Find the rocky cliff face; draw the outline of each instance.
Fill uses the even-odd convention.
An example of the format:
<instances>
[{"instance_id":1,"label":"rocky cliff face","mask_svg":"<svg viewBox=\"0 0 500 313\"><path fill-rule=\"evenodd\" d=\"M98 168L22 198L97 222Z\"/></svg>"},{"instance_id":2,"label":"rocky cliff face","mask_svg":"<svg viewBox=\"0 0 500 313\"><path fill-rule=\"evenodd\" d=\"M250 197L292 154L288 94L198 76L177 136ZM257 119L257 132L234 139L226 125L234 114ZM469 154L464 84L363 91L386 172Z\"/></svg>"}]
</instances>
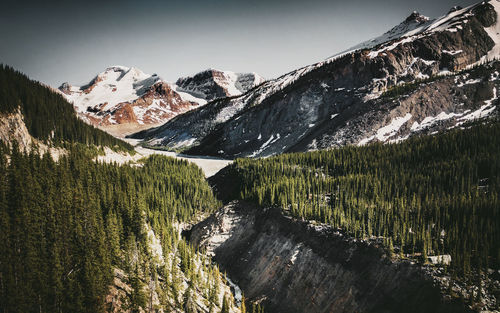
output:
<instances>
[{"instance_id":1,"label":"rocky cliff face","mask_svg":"<svg viewBox=\"0 0 500 313\"><path fill-rule=\"evenodd\" d=\"M492 60L500 54L497 16L500 9L500 3L493 0L462 9L455 8L442 18L431 20L415 13L384 35L359 45L352 50L324 61L292 72L264 83L239 97L215 101L204 107L179 116L163 126L136 134L135 138L144 138L154 145L191 148L187 153L217 155L229 157L248 156L266 156L284 152L326 148L348 144L365 144L369 142L399 140L418 133L440 131L461 125L468 120L482 118L496 113L497 63L484 66L489 69L480 74L464 71L468 67Z\"/></svg>"},{"instance_id":2,"label":"rocky cliff face","mask_svg":"<svg viewBox=\"0 0 500 313\"><path fill-rule=\"evenodd\" d=\"M15 141L19 150L26 153L31 152L34 147L37 152L42 155L46 153L50 154L52 158L56 161L62 156L68 153L64 148L50 146L50 142L47 144L32 137L28 130L24 121L24 116L19 108L15 113L0 114L0 141L11 149Z\"/></svg>"},{"instance_id":3,"label":"rocky cliff face","mask_svg":"<svg viewBox=\"0 0 500 313\"><path fill-rule=\"evenodd\" d=\"M397 262L388 257L377 240L367 241L357 241L338 231L325 226L298 221L282 215L278 209L262 209L243 202L232 202L203 222L193 227L188 235L193 244L207 250L251 300L263 302L267 312L470 312L461 302L445 301L439 289L428 275L417 266L409 262Z\"/></svg>"},{"instance_id":4,"label":"rocky cliff face","mask_svg":"<svg viewBox=\"0 0 500 313\"><path fill-rule=\"evenodd\" d=\"M31 147L33 143L33 139L30 134L24 122L23 116L19 108L18 111L14 113L6 114L0 114L0 141L7 145L11 147L13 142L15 141L19 147L20 150L28 152L31 151Z\"/></svg>"}]
</instances>

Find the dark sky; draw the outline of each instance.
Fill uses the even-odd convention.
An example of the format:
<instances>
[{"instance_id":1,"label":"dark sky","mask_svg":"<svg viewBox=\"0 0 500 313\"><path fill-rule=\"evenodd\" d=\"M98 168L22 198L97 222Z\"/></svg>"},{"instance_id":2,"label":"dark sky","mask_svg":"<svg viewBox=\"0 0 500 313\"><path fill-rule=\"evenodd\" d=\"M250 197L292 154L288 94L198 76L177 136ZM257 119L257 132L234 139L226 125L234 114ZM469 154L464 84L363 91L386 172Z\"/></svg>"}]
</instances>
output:
<instances>
[{"instance_id":1,"label":"dark sky","mask_svg":"<svg viewBox=\"0 0 500 313\"><path fill-rule=\"evenodd\" d=\"M316 62L361 42L381 34L400 22L414 10L431 17L442 16L454 5L466 6L479 1L471 0L329 0L245 0L201 0L167 1L151 0L123 1L105 0L98 1L4 0L0 2L0 62L11 65L36 79L56 87L65 81L78 85L89 81L97 73L112 65L136 66L147 73L157 73L166 80L175 81L178 77L193 74L208 67L239 72L254 71L268 78L276 77L298 67Z\"/></svg>"}]
</instances>

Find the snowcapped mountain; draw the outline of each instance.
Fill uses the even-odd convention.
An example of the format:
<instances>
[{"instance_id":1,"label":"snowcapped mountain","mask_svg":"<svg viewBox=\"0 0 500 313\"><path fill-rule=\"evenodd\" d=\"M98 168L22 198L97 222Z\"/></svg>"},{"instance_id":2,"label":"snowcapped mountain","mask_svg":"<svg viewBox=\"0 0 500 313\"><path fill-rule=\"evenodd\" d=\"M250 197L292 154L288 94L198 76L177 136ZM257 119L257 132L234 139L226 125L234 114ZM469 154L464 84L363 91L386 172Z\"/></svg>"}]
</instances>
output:
<instances>
[{"instance_id":1,"label":"snowcapped mountain","mask_svg":"<svg viewBox=\"0 0 500 313\"><path fill-rule=\"evenodd\" d=\"M113 66L100 73L85 86L72 86L66 82L58 88L74 106L79 116L88 122L118 135L161 124L178 115L205 104L214 98L238 95L261 83L262 78L255 74L238 74L214 70L206 71L189 78L179 79L179 82L183 82L182 87L165 81L155 74L149 75L134 67ZM214 73L209 78L205 73Z\"/></svg>"},{"instance_id":2,"label":"snowcapped mountain","mask_svg":"<svg viewBox=\"0 0 500 313\"><path fill-rule=\"evenodd\" d=\"M213 69L209 69L192 76L179 78L176 83L180 90L199 96L207 100L213 100L219 98L237 96L242 94L264 82L266 80L255 73L236 73L229 71L221 71Z\"/></svg>"},{"instance_id":3,"label":"snowcapped mountain","mask_svg":"<svg viewBox=\"0 0 500 313\"><path fill-rule=\"evenodd\" d=\"M433 22L427 17L422 15L416 11L415 11L407 17L404 21L382 35L378 37L372 39L361 43L343 52L343 53L350 52L361 49L369 49L375 46L398 38L410 36L423 30L427 26Z\"/></svg>"},{"instance_id":4,"label":"snowcapped mountain","mask_svg":"<svg viewBox=\"0 0 500 313\"><path fill-rule=\"evenodd\" d=\"M134 138L142 138L152 145L189 149L186 153L217 155L228 157L245 156L261 157L284 152L327 148L349 144L364 144L375 141L385 142L402 140L416 134L437 132L462 125L468 121L497 114L497 91L500 86L498 79L499 63L492 61L500 56L500 23L497 23L500 4L497 0L492 0L463 8L455 7L442 17L431 19L414 12L400 24L379 37L361 44L348 51L265 82L239 97L220 99L206 106L181 115L161 126L135 134Z\"/></svg>"}]
</instances>

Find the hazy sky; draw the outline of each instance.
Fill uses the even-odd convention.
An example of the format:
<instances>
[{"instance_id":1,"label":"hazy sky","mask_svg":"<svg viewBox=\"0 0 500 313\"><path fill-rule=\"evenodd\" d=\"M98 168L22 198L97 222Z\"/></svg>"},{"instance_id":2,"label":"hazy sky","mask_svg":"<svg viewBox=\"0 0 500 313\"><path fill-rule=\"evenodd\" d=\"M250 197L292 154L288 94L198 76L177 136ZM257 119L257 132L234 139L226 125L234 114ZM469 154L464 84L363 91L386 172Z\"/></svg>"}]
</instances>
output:
<instances>
[{"instance_id":1,"label":"hazy sky","mask_svg":"<svg viewBox=\"0 0 500 313\"><path fill-rule=\"evenodd\" d=\"M463 0L289 0L195 0L173 1L145 0L127 1L99 0L81 1L26 0L20 1L2 0L0 4L0 62L13 66L31 77L56 87L65 81L78 85L88 82L97 73L112 65L135 66L147 73L157 73L167 81L174 81L179 77L193 74L207 68L215 68L241 72L254 71L268 78L276 77L298 67L316 62L361 42L381 34L400 22L414 10L431 17L443 16L454 5L466 6L479 1Z\"/></svg>"}]
</instances>

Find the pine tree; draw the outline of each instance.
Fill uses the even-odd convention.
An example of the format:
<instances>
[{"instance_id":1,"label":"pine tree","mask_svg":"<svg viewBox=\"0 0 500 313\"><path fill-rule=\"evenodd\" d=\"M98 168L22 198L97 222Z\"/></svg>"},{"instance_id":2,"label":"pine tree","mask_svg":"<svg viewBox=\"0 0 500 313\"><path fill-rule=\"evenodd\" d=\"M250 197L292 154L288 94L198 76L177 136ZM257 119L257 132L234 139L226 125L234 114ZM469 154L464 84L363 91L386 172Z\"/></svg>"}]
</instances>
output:
<instances>
[{"instance_id":1,"label":"pine tree","mask_svg":"<svg viewBox=\"0 0 500 313\"><path fill-rule=\"evenodd\" d=\"M229 313L230 309L229 301L227 293L225 296L224 294L223 301L221 311L221 313Z\"/></svg>"},{"instance_id":2,"label":"pine tree","mask_svg":"<svg viewBox=\"0 0 500 313\"><path fill-rule=\"evenodd\" d=\"M242 293L241 304L240 309L241 313L246 313L246 306L245 302L246 300L244 295Z\"/></svg>"}]
</instances>

